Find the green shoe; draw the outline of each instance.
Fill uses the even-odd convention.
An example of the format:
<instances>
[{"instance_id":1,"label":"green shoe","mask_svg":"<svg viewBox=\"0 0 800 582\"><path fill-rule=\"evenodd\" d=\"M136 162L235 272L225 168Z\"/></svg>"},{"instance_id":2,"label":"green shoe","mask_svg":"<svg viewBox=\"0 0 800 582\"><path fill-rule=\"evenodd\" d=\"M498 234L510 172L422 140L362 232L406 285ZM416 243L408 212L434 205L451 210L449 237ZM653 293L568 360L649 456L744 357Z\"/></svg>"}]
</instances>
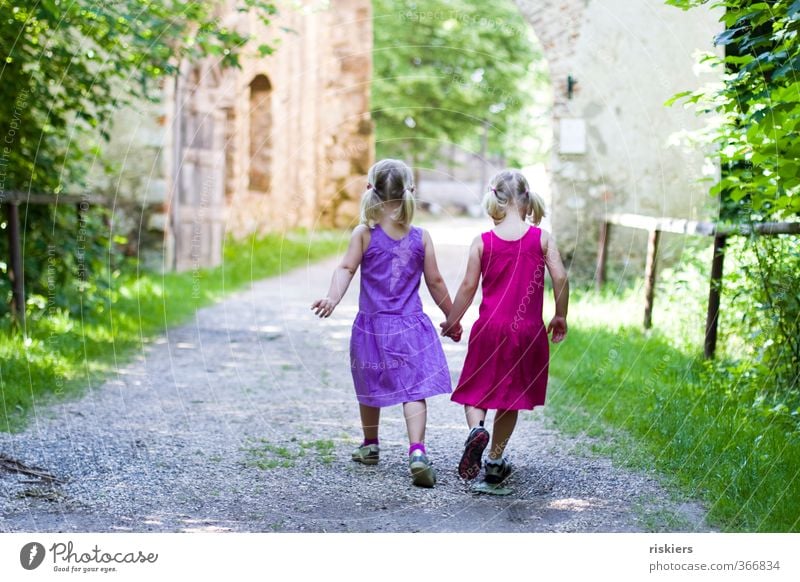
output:
<instances>
[{"instance_id":1,"label":"green shoe","mask_svg":"<svg viewBox=\"0 0 800 582\"><path fill-rule=\"evenodd\" d=\"M425 454L418 450L409 456L409 466L412 477L412 483L417 486L431 488L436 482L436 474Z\"/></svg>"},{"instance_id":2,"label":"green shoe","mask_svg":"<svg viewBox=\"0 0 800 582\"><path fill-rule=\"evenodd\" d=\"M368 445L361 445L352 452L352 460L367 465L376 465L379 461L379 446L374 444Z\"/></svg>"}]
</instances>

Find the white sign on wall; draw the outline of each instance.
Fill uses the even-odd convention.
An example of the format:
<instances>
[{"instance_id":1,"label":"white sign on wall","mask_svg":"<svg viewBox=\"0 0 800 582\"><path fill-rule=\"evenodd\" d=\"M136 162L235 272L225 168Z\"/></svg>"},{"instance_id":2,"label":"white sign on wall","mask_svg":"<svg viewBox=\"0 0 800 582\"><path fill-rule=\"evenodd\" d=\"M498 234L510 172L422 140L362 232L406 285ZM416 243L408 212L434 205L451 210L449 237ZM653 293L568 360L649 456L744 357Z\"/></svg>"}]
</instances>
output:
<instances>
[{"instance_id":1,"label":"white sign on wall","mask_svg":"<svg viewBox=\"0 0 800 582\"><path fill-rule=\"evenodd\" d=\"M559 148L559 153L566 154L585 154L587 149L586 142L586 124L584 119L578 118L561 118L559 125L559 133L560 137Z\"/></svg>"}]
</instances>

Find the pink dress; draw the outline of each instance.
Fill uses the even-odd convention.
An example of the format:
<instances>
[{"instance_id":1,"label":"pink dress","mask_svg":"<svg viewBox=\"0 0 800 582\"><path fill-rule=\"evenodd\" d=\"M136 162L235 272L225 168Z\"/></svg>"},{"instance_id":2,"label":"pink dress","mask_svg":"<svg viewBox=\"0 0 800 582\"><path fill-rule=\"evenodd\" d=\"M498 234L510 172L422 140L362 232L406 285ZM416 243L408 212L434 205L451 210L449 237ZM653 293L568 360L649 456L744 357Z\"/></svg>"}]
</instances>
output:
<instances>
[{"instance_id":1,"label":"pink dress","mask_svg":"<svg viewBox=\"0 0 800 582\"><path fill-rule=\"evenodd\" d=\"M542 317L545 271L545 264L541 244L541 229L532 225L521 238L515 241L504 240L491 231L482 234L483 250L481 259L482 299L477 320L471 330L465 362L458 385L450 398L455 402L487 409L514 410L530 410L544 404L548 377L549 349L548 337Z\"/></svg>"}]
</instances>

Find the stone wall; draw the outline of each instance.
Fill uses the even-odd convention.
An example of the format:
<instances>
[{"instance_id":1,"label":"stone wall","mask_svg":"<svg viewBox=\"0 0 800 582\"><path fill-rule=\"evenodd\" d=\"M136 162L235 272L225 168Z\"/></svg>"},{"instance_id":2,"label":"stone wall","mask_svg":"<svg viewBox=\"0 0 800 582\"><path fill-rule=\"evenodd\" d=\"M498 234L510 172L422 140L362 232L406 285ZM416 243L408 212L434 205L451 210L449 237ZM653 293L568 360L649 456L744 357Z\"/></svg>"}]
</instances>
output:
<instances>
[{"instance_id":1,"label":"stone wall","mask_svg":"<svg viewBox=\"0 0 800 582\"><path fill-rule=\"evenodd\" d=\"M698 127L701 122L693 113L678 106L667 108L662 104L676 92L694 89L712 78L697 71L695 51L713 51L712 38L721 28L720 11L702 7L686 12L664 4L662 0L514 0L540 40L547 56L554 93L553 120L554 143L549 166L553 201L551 216L560 247L575 268L586 274L592 268L596 244L598 218L606 212L634 212L648 215L687 218L707 217L715 212L706 188L696 180L717 169L704 167L704 154L700 151L685 151L670 145L670 137L679 131ZM636 259L643 253L642 242L632 230L615 234L617 250L625 254L628 247ZM571 98L568 94L568 75L575 80Z\"/></svg>"},{"instance_id":2,"label":"stone wall","mask_svg":"<svg viewBox=\"0 0 800 582\"><path fill-rule=\"evenodd\" d=\"M323 124L320 135L324 136L320 176L328 176L319 186L319 195L316 199L320 222L325 225L352 226L358 215L361 195L364 191L366 174L374 159L373 123L370 117L370 87L372 75L372 46L373 40L371 2L347 0L332 3L334 7L326 17L328 55L323 89L316 104L324 111Z\"/></svg>"}]
</instances>

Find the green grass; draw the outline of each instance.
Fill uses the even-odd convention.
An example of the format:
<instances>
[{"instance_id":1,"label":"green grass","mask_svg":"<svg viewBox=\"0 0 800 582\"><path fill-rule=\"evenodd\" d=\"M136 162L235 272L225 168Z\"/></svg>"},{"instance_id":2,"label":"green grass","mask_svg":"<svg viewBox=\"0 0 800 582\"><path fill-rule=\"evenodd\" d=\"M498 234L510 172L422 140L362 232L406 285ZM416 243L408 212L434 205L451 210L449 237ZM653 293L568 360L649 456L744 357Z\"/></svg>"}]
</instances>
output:
<instances>
[{"instance_id":1,"label":"green grass","mask_svg":"<svg viewBox=\"0 0 800 582\"><path fill-rule=\"evenodd\" d=\"M262 437L249 440L247 445L242 448L246 455L245 466L258 468L264 470L293 467L296 459L305 457L308 452L315 452L317 460L326 465L330 465L335 458L335 445L332 440L322 439L311 441L298 441L294 436L290 440L290 444L286 446L276 445L269 439Z\"/></svg>"},{"instance_id":2,"label":"green grass","mask_svg":"<svg viewBox=\"0 0 800 582\"><path fill-rule=\"evenodd\" d=\"M319 460L326 465L330 465L335 458L335 445L333 441L328 439L319 439L311 442L300 442L300 446L304 449L310 449L315 451Z\"/></svg>"},{"instance_id":3,"label":"green grass","mask_svg":"<svg viewBox=\"0 0 800 582\"><path fill-rule=\"evenodd\" d=\"M245 466L258 468L264 470L268 470L280 468L290 468L294 466L294 461L296 457L304 456L304 451L292 452L289 448L272 444L268 439L264 438L253 439L249 445L242 448L246 455Z\"/></svg>"},{"instance_id":4,"label":"green grass","mask_svg":"<svg viewBox=\"0 0 800 582\"><path fill-rule=\"evenodd\" d=\"M572 327L567 341L554 349L551 361L552 382L546 410L555 425L568 432L593 435L593 451L612 456L618 463L642 469L655 469L666 476L669 483L687 495L700 499L709 510L709 523L725 531L776 532L800 531L800 432L795 415L764 405L765 382L769 382L768 372L756 370L744 363L719 362L707 366L700 357L699 334L687 330L669 317L681 308L667 303L661 307L661 328L656 320L657 331L645 333L640 328L638 307L631 308L631 298L578 294L571 312Z\"/></svg>"},{"instance_id":5,"label":"green grass","mask_svg":"<svg viewBox=\"0 0 800 582\"><path fill-rule=\"evenodd\" d=\"M121 364L143 348L148 341L164 333L168 327L188 321L197 309L220 299L227 293L247 287L252 282L322 258L342 250L347 241L340 232L317 232L312 235L298 231L282 235L274 234L226 243L223 265L214 269L162 274L144 272L139 276L123 273L112 283L117 299L77 318L60 313L43 317L32 314L28 319L28 339L6 328L0 331L0 431L19 430L37 413L37 406L56 398L77 394L88 387L97 387Z\"/></svg>"}]
</instances>

